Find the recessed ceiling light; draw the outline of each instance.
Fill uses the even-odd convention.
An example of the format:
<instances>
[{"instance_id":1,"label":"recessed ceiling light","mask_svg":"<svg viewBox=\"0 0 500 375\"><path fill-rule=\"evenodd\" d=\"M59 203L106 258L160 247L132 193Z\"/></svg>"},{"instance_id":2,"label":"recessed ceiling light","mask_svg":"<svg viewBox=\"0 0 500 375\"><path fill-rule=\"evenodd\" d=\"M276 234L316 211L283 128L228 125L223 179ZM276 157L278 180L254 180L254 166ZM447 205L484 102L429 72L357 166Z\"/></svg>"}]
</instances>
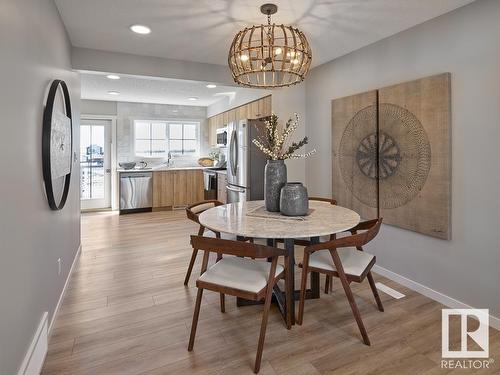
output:
<instances>
[{"instance_id":1,"label":"recessed ceiling light","mask_svg":"<svg viewBox=\"0 0 500 375\"><path fill-rule=\"evenodd\" d=\"M177 113L179 111L177 109L173 109L172 111L173 113Z\"/></svg>"},{"instance_id":2,"label":"recessed ceiling light","mask_svg":"<svg viewBox=\"0 0 500 375\"><path fill-rule=\"evenodd\" d=\"M108 79L115 80L119 80L120 78L120 76L114 74L110 74L106 76Z\"/></svg>"},{"instance_id":3,"label":"recessed ceiling light","mask_svg":"<svg viewBox=\"0 0 500 375\"><path fill-rule=\"evenodd\" d=\"M111 95L118 95L121 93L117 91L108 91L108 94Z\"/></svg>"},{"instance_id":4,"label":"recessed ceiling light","mask_svg":"<svg viewBox=\"0 0 500 375\"><path fill-rule=\"evenodd\" d=\"M149 27L142 25L137 24L135 25L130 26L130 30L138 34L143 34L143 35L151 33L151 29Z\"/></svg>"},{"instance_id":5,"label":"recessed ceiling light","mask_svg":"<svg viewBox=\"0 0 500 375\"><path fill-rule=\"evenodd\" d=\"M193 101L197 101L198 99L198 97L189 97L188 100Z\"/></svg>"},{"instance_id":6,"label":"recessed ceiling light","mask_svg":"<svg viewBox=\"0 0 500 375\"><path fill-rule=\"evenodd\" d=\"M209 88L215 88L218 87L214 84L207 84L206 87Z\"/></svg>"}]
</instances>

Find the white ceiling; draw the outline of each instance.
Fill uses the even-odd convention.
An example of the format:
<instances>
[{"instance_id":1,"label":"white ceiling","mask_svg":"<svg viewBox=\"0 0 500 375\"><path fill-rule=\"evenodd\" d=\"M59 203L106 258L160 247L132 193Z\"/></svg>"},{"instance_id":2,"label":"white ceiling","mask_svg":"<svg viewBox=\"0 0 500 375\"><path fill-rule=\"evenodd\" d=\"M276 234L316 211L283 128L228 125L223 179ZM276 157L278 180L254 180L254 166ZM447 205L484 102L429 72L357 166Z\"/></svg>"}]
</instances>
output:
<instances>
[{"instance_id":1,"label":"white ceiling","mask_svg":"<svg viewBox=\"0 0 500 375\"><path fill-rule=\"evenodd\" d=\"M258 9L267 0L70 0L55 0L73 45L79 47L224 65L227 64L227 53L234 34L247 25L266 23L266 19ZM312 46L313 54L313 65L318 65L467 4L474 0L272 0L280 8L272 20L277 23L293 24L304 31ZM152 33L146 36L131 33L128 28L131 24L143 24L151 27Z\"/></svg>"},{"instance_id":2,"label":"white ceiling","mask_svg":"<svg viewBox=\"0 0 500 375\"><path fill-rule=\"evenodd\" d=\"M206 87L209 82L192 81L173 79L142 77L121 75L119 80L111 80L106 77L106 73L85 72L81 74L81 95L82 99L151 103L179 105L207 106L228 96L233 97L235 92L243 92L251 89L237 87L219 86L211 89ZM118 91L121 95L110 95L107 91ZM191 101L187 99L192 96L200 98L196 101Z\"/></svg>"}]
</instances>

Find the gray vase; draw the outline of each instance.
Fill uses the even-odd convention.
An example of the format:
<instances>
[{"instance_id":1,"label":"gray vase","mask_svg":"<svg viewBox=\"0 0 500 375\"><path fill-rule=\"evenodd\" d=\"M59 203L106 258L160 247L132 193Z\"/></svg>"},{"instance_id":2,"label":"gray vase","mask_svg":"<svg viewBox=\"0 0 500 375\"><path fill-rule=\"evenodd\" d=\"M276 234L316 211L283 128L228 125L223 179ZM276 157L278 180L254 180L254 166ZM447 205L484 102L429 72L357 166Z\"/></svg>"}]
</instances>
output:
<instances>
[{"instance_id":1,"label":"gray vase","mask_svg":"<svg viewBox=\"0 0 500 375\"><path fill-rule=\"evenodd\" d=\"M307 189L302 183L298 182L291 182L293 183L288 183L281 189L280 204L280 210L283 215L290 216L304 216L308 213L309 207L309 201L308 196Z\"/></svg>"},{"instance_id":2,"label":"gray vase","mask_svg":"<svg viewBox=\"0 0 500 375\"><path fill-rule=\"evenodd\" d=\"M280 212L280 195L282 187L284 186L287 180L287 171L286 166L283 160L268 160L265 169L264 189L265 191L265 206L267 211L274 212Z\"/></svg>"}]
</instances>

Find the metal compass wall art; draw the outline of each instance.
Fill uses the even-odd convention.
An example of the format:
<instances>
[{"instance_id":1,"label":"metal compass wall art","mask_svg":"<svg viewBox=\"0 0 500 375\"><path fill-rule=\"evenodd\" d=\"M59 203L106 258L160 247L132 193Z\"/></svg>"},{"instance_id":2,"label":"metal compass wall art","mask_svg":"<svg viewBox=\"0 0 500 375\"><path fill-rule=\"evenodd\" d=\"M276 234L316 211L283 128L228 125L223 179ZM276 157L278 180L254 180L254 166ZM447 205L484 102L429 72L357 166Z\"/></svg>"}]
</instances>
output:
<instances>
[{"instance_id":1,"label":"metal compass wall art","mask_svg":"<svg viewBox=\"0 0 500 375\"><path fill-rule=\"evenodd\" d=\"M442 74L332 101L333 165L333 195L340 204L357 210L363 217L383 216L386 223L445 239L450 238L450 137L449 133L450 119L450 74Z\"/></svg>"},{"instance_id":2,"label":"metal compass wall art","mask_svg":"<svg viewBox=\"0 0 500 375\"><path fill-rule=\"evenodd\" d=\"M63 208L67 199L71 180L72 162L72 121L70 95L67 86L63 80L54 80L50 86L44 111L43 121L42 142L42 155L43 175L46 194L50 208L54 210L59 210Z\"/></svg>"}]
</instances>

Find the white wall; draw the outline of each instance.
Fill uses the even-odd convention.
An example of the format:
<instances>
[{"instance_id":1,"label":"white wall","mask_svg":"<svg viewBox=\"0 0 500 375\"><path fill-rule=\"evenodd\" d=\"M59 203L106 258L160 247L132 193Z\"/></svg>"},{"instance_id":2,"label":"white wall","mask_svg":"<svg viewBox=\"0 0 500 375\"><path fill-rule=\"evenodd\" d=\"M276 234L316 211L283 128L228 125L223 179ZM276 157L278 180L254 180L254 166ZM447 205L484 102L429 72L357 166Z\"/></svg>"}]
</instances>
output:
<instances>
[{"instance_id":1,"label":"white wall","mask_svg":"<svg viewBox=\"0 0 500 375\"><path fill-rule=\"evenodd\" d=\"M386 225L369 250L377 255L377 264L394 272L462 302L478 308L490 308L493 315L500 318L500 245L497 226L500 222L500 202L498 195L500 183L499 162L500 116L500 45L498 39L500 32L500 0L481 0L323 65L312 70L306 82L307 133L320 154L306 162L306 173L309 189L314 194L328 196L332 195L331 176L331 100L337 98L442 72L452 72L452 241L444 241Z\"/></svg>"},{"instance_id":2,"label":"white wall","mask_svg":"<svg viewBox=\"0 0 500 375\"><path fill-rule=\"evenodd\" d=\"M80 243L79 167L77 163L73 165L73 176L66 206L60 211L50 211L45 195L42 174L41 153L43 108L48 87L53 79L63 79L68 84L72 99L74 144L79 145L80 85L78 74L71 71L69 42L57 10L52 0L1 0L0 5L0 106L2 135L0 139L0 167L2 173L0 183L0 374L16 374L43 314L47 310L51 319L71 265ZM62 274L58 275L57 258L62 259Z\"/></svg>"}]
</instances>

